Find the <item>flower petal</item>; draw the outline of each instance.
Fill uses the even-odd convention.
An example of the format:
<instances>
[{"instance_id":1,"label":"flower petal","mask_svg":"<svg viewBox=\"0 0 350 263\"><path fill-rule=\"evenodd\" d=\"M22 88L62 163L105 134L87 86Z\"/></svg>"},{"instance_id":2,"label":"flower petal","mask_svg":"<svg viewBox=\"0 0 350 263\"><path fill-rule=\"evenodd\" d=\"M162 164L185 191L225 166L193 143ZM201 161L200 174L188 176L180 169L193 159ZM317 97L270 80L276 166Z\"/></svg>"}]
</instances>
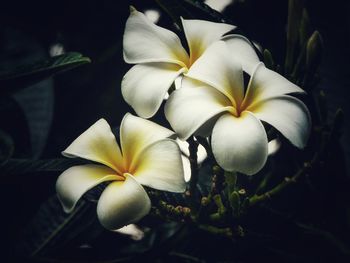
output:
<instances>
[{"instance_id":1,"label":"flower petal","mask_svg":"<svg viewBox=\"0 0 350 263\"><path fill-rule=\"evenodd\" d=\"M272 140L268 142L268 156L272 156L276 154L279 150L281 146L281 142L279 138L275 138L277 139L272 139Z\"/></svg>"},{"instance_id":2,"label":"flower petal","mask_svg":"<svg viewBox=\"0 0 350 263\"><path fill-rule=\"evenodd\" d=\"M134 7L130 7L130 15L126 23L123 39L124 60L128 63L137 64L137 63L156 62L164 62L175 63L184 67L188 60L188 55L184 48L182 47L181 42L177 35L170 31L154 24L142 13L137 11Z\"/></svg>"},{"instance_id":3,"label":"flower petal","mask_svg":"<svg viewBox=\"0 0 350 263\"><path fill-rule=\"evenodd\" d=\"M142 186L134 179L132 175L124 174L126 177L125 181L119 181L113 182L107 186L105 190L102 193L98 202L97 209L97 214L100 221L103 226L108 229L113 230L117 229L129 224L137 221L149 213L151 205L150 199Z\"/></svg>"},{"instance_id":4,"label":"flower petal","mask_svg":"<svg viewBox=\"0 0 350 263\"><path fill-rule=\"evenodd\" d=\"M253 45L248 39L241 35L235 34L231 34L222 38L222 39L227 45L233 60L241 64L244 71L247 72L251 76L256 66L260 61L258 56L257 55Z\"/></svg>"},{"instance_id":5,"label":"flower petal","mask_svg":"<svg viewBox=\"0 0 350 263\"><path fill-rule=\"evenodd\" d=\"M310 114L306 106L299 100L293 97L286 95L263 101L246 110L252 111L257 118L268 123L273 126L279 131L294 145L299 148L303 148L306 144L309 136L311 125L311 119Z\"/></svg>"},{"instance_id":6,"label":"flower petal","mask_svg":"<svg viewBox=\"0 0 350 263\"><path fill-rule=\"evenodd\" d=\"M184 70L177 65L166 63L148 63L146 64L141 64L133 66L124 76L121 85L123 97L128 104L130 104L138 115L145 118L150 118L157 112L171 85L175 80Z\"/></svg>"},{"instance_id":7,"label":"flower petal","mask_svg":"<svg viewBox=\"0 0 350 263\"><path fill-rule=\"evenodd\" d=\"M185 182L189 182L191 178L191 167L190 162L188 157L182 154L181 159L182 157L182 162L184 169L184 176Z\"/></svg>"},{"instance_id":8,"label":"flower petal","mask_svg":"<svg viewBox=\"0 0 350 263\"><path fill-rule=\"evenodd\" d=\"M219 165L224 169L228 171L237 171L248 175L252 175L258 172L264 165L267 159L268 151L268 144L266 132L261 122L252 114L248 112L243 112L239 118L237 118L230 114L225 114L218 120L213 129L212 138L212 147L214 156Z\"/></svg>"},{"instance_id":9,"label":"flower petal","mask_svg":"<svg viewBox=\"0 0 350 263\"><path fill-rule=\"evenodd\" d=\"M165 140L158 141L146 148L139 156L137 160L135 170L133 174L136 180L143 185L145 185L160 190L174 192L184 192L186 187L184 179L184 170L181 157L181 151L178 145L174 140L168 139L163 139Z\"/></svg>"},{"instance_id":10,"label":"flower petal","mask_svg":"<svg viewBox=\"0 0 350 263\"><path fill-rule=\"evenodd\" d=\"M187 141L176 138L176 141L179 146L182 153L184 155L187 157L189 157L190 154L189 149L189 144ZM202 144L200 144L198 145L197 154L197 163L200 165L207 157L208 156L206 151Z\"/></svg>"},{"instance_id":11,"label":"flower petal","mask_svg":"<svg viewBox=\"0 0 350 263\"><path fill-rule=\"evenodd\" d=\"M121 152L119 147L109 125L106 120L100 119L87 130L83 133L66 148L62 153L66 157L78 157L93 161L104 164L117 171L120 173L123 170L121 166L123 164L122 159Z\"/></svg>"},{"instance_id":12,"label":"flower petal","mask_svg":"<svg viewBox=\"0 0 350 263\"><path fill-rule=\"evenodd\" d=\"M126 166L132 169L133 163L137 159L139 154L148 146L155 142L169 137L175 134L174 132L168 129L153 122L133 115L128 112L124 117L121 124L120 131L120 138L123 155Z\"/></svg>"},{"instance_id":13,"label":"flower petal","mask_svg":"<svg viewBox=\"0 0 350 263\"><path fill-rule=\"evenodd\" d=\"M205 50L214 42L218 40L226 33L236 28L237 27L232 25L221 23L217 23L208 21L200 20L192 20L182 19L182 23L184 31L190 51L190 64L191 64L202 55Z\"/></svg>"},{"instance_id":14,"label":"flower petal","mask_svg":"<svg viewBox=\"0 0 350 263\"><path fill-rule=\"evenodd\" d=\"M191 67L186 76L202 81L215 88L226 95L232 102L234 106L238 105L242 102L244 95L243 73L241 65L232 59L224 41L217 41L211 45L195 63Z\"/></svg>"},{"instance_id":15,"label":"flower petal","mask_svg":"<svg viewBox=\"0 0 350 263\"><path fill-rule=\"evenodd\" d=\"M134 224L130 224L120 228L113 231L116 232L126 236L129 236L131 240L139 241L143 239L145 235L144 231L141 228Z\"/></svg>"},{"instance_id":16,"label":"flower petal","mask_svg":"<svg viewBox=\"0 0 350 263\"><path fill-rule=\"evenodd\" d=\"M165 106L165 115L170 124L179 136L182 139L186 139L199 129L200 127L209 122L209 120L216 117L221 113L231 109L231 103L228 98L221 93L211 87L205 85L205 84L185 78L187 79L183 79L183 86L181 89L174 91L168 100Z\"/></svg>"},{"instance_id":17,"label":"flower petal","mask_svg":"<svg viewBox=\"0 0 350 263\"><path fill-rule=\"evenodd\" d=\"M254 104L267 99L291 93L306 93L302 89L285 78L279 74L271 70L266 68L263 63L259 63L256 68L250 80L243 105L243 107Z\"/></svg>"},{"instance_id":18,"label":"flower petal","mask_svg":"<svg viewBox=\"0 0 350 263\"><path fill-rule=\"evenodd\" d=\"M61 174L58 178L56 184L56 191L59 199L63 207L65 212L69 213L73 210L76 204L83 194L95 186L101 183L106 181L117 180L123 180L124 178L120 176L116 175L115 171L106 166L89 164L89 165L74 166L68 169Z\"/></svg>"}]
</instances>

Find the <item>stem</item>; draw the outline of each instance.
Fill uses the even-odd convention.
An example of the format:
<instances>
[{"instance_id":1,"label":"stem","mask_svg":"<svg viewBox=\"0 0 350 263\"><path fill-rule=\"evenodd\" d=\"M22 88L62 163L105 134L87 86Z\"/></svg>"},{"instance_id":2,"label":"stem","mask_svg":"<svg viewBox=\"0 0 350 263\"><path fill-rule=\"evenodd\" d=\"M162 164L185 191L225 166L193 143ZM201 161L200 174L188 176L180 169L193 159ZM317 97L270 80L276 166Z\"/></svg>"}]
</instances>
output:
<instances>
[{"instance_id":1,"label":"stem","mask_svg":"<svg viewBox=\"0 0 350 263\"><path fill-rule=\"evenodd\" d=\"M227 237L232 238L233 234L231 229L227 227L228 228L221 228L210 225L202 224L197 226L201 229L207 232L217 235L222 235Z\"/></svg>"},{"instance_id":2,"label":"stem","mask_svg":"<svg viewBox=\"0 0 350 263\"><path fill-rule=\"evenodd\" d=\"M198 142L194 140L194 138L193 136L188 139L189 147L189 151L190 155L189 157L191 172L191 177L189 189L190 195L192 197L194 197L196 193L197 188L198 176L198 165L197 158Z\"/></svg>"},{"instance_id":3,"label":"stem","mask_svg":"<svg viewBox=\"0 0 350 263\"><path fill-rule=\"evenodd\" d=\"M249 201L250 206L253 206L268 199L270 199L274 196L279 193L283 190L288 186L292 184L296 183L299 178L307 173L314 164L315 164L319 157L319 153L316 153L313 158L310 162L305 162L303 167L296 173L291 177L285 177L283 181L269 191L265 192L264 194L252 196Z\"/></svg>"},{"instance_id":4,"label":"stem","mask_svg":"<svg viewBox=\"0 0 350 263\"><path fill-rule=\"evenodd\" d=\"M227 210L222 201L221 195L219 194L213 196L213 199L218 209L217 211L220 216L222 216L226 213L226 209Z\"/></svg>"}]
</instances>

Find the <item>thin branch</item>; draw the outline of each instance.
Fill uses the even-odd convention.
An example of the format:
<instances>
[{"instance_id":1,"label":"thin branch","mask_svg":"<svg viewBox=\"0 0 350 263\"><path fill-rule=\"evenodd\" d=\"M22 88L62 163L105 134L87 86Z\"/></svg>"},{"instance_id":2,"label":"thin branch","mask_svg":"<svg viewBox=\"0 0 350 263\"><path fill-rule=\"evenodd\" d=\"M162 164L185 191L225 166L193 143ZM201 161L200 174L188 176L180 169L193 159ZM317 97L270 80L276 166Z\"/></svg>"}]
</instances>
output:
<instances>
[{"instance_id":1,"label":"thin branch","mask_svg":"<svg viewBox=\"0 0 350 263\"><path fill-rule=\"evenodd\" d=\"M316 153L313 158L310 162L305 162L303 167L296 173L291 177L285 177L283 181L269 191L266 192L260 195L255 195L250 198L249 202L250 206L252 206L269 199L278 194L283 190L290 185L295 183L312 168L313 165L318 161L319 155L320 154Z\"/></svg>"},{"instance_id":2,"label":"thin branch","mask_svg":"<svg viewBox=\"0 0 350 263\"><path fill-rule=\"evenodd\" d=\"M194 137L190 137L188 140L189 146L189 151L190 155L189 157L191 172L191 178L190 182L189 191L191 198L194 198L196 194L198 178L198 171L197 152L199 143L195 140L194 141Z\"/></svg>"}]
</instances>

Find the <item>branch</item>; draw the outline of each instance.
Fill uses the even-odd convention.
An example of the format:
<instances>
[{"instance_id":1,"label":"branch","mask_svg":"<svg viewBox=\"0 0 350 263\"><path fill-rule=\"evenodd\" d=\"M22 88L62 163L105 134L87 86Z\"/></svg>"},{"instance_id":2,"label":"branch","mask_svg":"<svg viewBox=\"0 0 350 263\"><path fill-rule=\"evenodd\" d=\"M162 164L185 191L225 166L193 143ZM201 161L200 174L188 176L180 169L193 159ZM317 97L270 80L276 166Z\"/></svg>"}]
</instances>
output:
<instances>
[{"instance_id":1,"label":"branch","mask_svg":"<svg viewBox=\"0 0 350 263\"><path fill-rule=\"evenodd\" d=\"M312 168L317 161L318 161L319 155L320 154L316 153L311 161L307 162L305 162L303 167L296 173L291 177L285 177L283 181L269 191L268 191L263 194L259 195L255 195L250 198L249 201L250 206L252 206L269 199L278 194L283 190L290 185L295 183Z\"/></svg>"},{"instance_id":2,"label":"branch","mask_svg":"<svg viewBox=\"0 0 350 263\"><path fill-rule=\"evenodd\" d=\"M190 182L189 191L191 198L194 198L196 193L198 178L198 172L197 153L199 143L195 140L194 141L194 137L190 137L188 140L189 146L189 151L190 155L189 157L191 172L191 178Z\"/></svg>"}]
</instances>

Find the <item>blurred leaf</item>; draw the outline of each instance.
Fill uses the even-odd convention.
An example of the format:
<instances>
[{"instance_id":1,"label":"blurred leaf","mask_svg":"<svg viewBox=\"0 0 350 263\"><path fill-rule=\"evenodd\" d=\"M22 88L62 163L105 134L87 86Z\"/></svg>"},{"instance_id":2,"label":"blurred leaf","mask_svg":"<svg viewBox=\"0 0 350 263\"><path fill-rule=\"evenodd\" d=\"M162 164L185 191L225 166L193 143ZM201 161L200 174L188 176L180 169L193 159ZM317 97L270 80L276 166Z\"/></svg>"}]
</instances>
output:
<instances>
[{"instance_id":1,"label":"blurred leaf","mask_svg":"<svg viewBox=\"0 0 350 263\"><path fill-rule=\"evenodd\" d=\"M299 33L301 20L302 16L303 6L302 0L289 0L288 13L287 36L286 61L285 59L285 72L289 74L292 70L293 65L295 60L296 46L299 40Z\"/></svg>"},{"instance_id":2,"label":"blurred leaf","mask_svg":"<svg viewBox=\"0 0 350 263\"><path fill-rule=\"evenodd\" d=\"M0 165L7 162L8 160L12 155L14 151L14 143L11 137L5 132L1 130L0 131Z\"/></svg>"},{"instance_id":3,"label":"blurred leaf","mask_svg":"<svg viewBox=\"0 0 350 263\"><path fill-rule=\"evenodd\" d=\"M23 88L59 73L66 71L84 64L90 63L92 61L87 57L83 57L80 53L74 52L68 52L68 53L50 58L45 60L40 61L34 64L30 64L21 66L10 72L2 72L0 75L0 93L4 93L13 92L19 88Z\"/></svg>"},{"instance_id":4,"label":"blurred leaf","mask_svg":"<svg viewBox=\"0 0 350 263\"><path fill-rule=\"evenodd\" d=\"M299 34L299 46L302 48L306 43L308 38L309 38L311 31L309 18L307 10L304 8L302 12L302 19L300 23Z\"/></svg>"},{"instance_id":5,"label":"blurred leaf","mask_svg":"<svg viewBox=\"0 0 350 263\"><path fill-rule=\"evenodd\" d=\"M170 0L156 0L156 2L171 18L178 27L180 30L181 26L181 21L180 17L183 17L187 19L192 18L193 20L193 17L191 13L184 7L182 1Z\"/></svg>"},{"instance_id":6,"label":"blurred leaf","mask_svg":"<svg viewBox=\"0 0 350 263\"><path fill-rule=\"evenodd\" d=\"M350 257L350 249L347 244L344 243L333 234L332 233L322 229L320 229L311 225L305 224L296 221L296 225L303 229L309 234L317 236L326 241L331 245L338 249L340 253L344 254L348 257Z\"/></svg>"},{"instance_id":7,"label":"blurred leaf","mask_svg":"<svg viewBox=\"0 0 350 263\"><path fill-rule=\"evenodd\" d=\"M216 22L224 22L231 23L229 19L224 17L222 14L213 9L207 5L203 1L193 0L156 0L157 4L169 15L179 28L183 28L182 27L180 16L186 19L201 19L212 20Z\"/></svg>"},{"instance_id":8,"label":"blurred leaf","mask_svg":"<svg viewBox=\"0 0 350 263\"><path fill-rule=\"evenodd\" d=\"M95 205L89 202L82 200L78 203L72 213L68 214L64 212L60 203L56 195L54 195L41 205L37 213L26 228L20 241L17 247L20 256L27 256L46 255L51 253L70 242L71 242L84 232L96 221L96 216Z\"/></svg>"},{"instance_id":9,"label":"blurred leaf","mask_svg":"<svg viewBox=\"0 0 350 263\"><path fill-rule=\"evenodd\" d=\"M321 36L319 32L316 29L316 32L315 30L309 39L308 38L307 45L306 62L306 66L309 71L315 71L319 65L322 57L323 47L323 41Z\"/></svg>"},{"instance_id":10,"label":"blurred leaf","mask_svg":"<svg viewBox=\"0 0 350 263\"><path fill-rule=\"evenodd\" d=\"M44 159L40 160L20 159L9 159L1 168L1 174L6 176L17 175L23 175L31 173L44 172L60 172L65 170L72 166L81 164L86 163L78 159L56 158L58 159Z\"/></svg>"},{"instance_id":11,"label":"blurred leaf","mask_svg":"<svg viewBox=\"0 0 350 263\"><path fill-rule=\"evenodd\" d=\"M27 125L29 129L31 148L31 152L30 157L35 159L39 157L43 151L46 145L47 140L50 130L52 122L54 111L54 85L52 78L50 78L39 82L27 88L14 93L12 96L18 104L22 109L24 114L26 118Z\"/></svg>"},{"instance_id":12,"label":"blurred leaf","mask_svg":"<svg viewBox=\"0 0 350 263\"><path fill-rule=\"evenodd\" d=\"M30 155L31 151L30 136L25 114L20 106L15 99L10 96L0 96L0 129L6 133L11 136L12 139L15 146L13 155L17 158L26 158Z\"/></svg>"}]
</instances>

